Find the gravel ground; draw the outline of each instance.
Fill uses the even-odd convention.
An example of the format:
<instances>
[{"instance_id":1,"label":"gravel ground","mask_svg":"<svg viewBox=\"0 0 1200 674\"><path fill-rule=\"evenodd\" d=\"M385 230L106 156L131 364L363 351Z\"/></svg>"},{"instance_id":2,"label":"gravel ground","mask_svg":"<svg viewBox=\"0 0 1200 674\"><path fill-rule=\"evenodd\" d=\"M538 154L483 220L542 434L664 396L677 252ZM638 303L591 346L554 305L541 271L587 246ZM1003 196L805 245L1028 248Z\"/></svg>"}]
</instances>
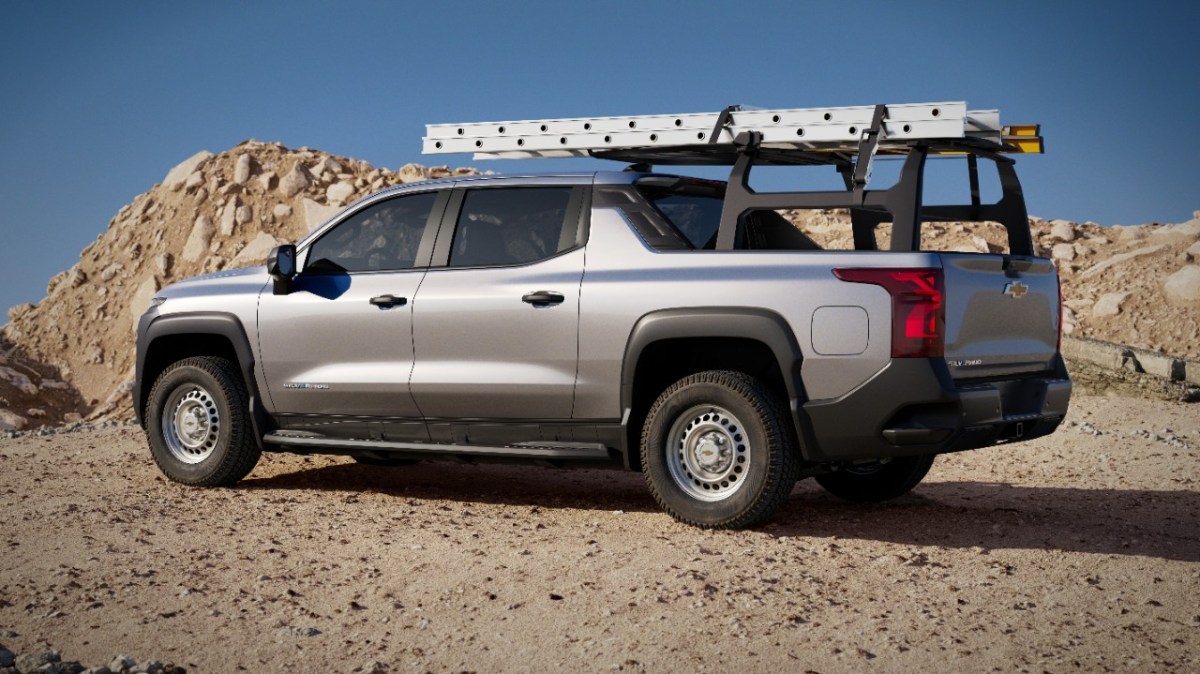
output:
<instances>
[{"instance_id":1,"label":"gravel ground","mask_svg":"<svg viewBox=\"0 0 1200 674\"><path fill-rule=\"evenodd\" d=\"M1066 427L1047 439L938 458L930 477L912 494L882 507L841 504L805 480L773 522L753 532L706 532L679 525L657 511L638 474L430 463L400 468L369 468L335 457L267 456L249 478L233 489L197 490L166 482L155 468L136 426L0 439L0 635L13 653L59 650L74 661L105 665L122 652L176 662L190 672L281 671L803 671L1200 672L1200 417L1195 406L1161 401L1077 396Z\"/></svg>"}]
</instances>

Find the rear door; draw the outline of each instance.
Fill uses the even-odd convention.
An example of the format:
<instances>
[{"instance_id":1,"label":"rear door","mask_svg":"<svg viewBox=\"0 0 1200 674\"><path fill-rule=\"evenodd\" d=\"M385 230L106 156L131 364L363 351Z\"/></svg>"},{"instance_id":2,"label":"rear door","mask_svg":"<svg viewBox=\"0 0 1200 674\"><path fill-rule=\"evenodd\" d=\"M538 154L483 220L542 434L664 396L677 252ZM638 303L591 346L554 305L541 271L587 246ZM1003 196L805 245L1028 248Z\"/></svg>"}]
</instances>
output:
<instances>
[{"instance_id":1,"label":"rear door","mask_svg":"<svg viewBox=\"0 0 1200 674\"><path fill-rule=\"evenodd\" d=\"M1059 290L1057 274L1052 261L1043 258L967 253L941 253L945 285L946 358L955 379L1008 375L1049 370L1056 354L1059 329Z\"/></svg>"},{"instance_id":2,"label":"rear door","mask_svg":"<svg viewBox=\"0 0 1200 674\"><path fill-rule=\"evenodd\" d=\"M411 383L416 404L432 424L445 419L501 422L563 420L571 418L577 367L579 298L583 269L588 187L568 184L555 186L469 188L455 191L439 236L433 262L414 303L413 326L415 361Z\"/></svg>"}]
</instances>

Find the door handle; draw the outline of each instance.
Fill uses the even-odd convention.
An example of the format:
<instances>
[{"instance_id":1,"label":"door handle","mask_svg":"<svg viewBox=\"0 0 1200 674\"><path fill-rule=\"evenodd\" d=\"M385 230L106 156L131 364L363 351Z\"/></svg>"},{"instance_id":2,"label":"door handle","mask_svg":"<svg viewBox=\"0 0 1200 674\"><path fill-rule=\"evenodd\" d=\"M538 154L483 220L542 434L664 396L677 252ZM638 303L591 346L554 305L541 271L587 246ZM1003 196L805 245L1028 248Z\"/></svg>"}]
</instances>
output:
<instances>
[{"instance_id":1,"label":"door handle","mask_svg":"<svg viewBox=\"0 0 1200 674\"><path fill-rule=\"evenodd\" d=\"M541 290L525 294L522 298L522 301L537 306L543 306L551 304L557 304L563 302L565 298L562 294L551 291Z\"/></svg>"},{"instance_id":2,"label":"door handle","mask_svg":"<svg viewBox=\"0 0 1200 674\"><path fill-rule=\"evenodd\" d=\"M370 304L384 308L395 306L403 306L407 304L407 299L404 297L399 297L389 294L385 294L373 297L369 300Z\"/></svg>"}]
</instances>

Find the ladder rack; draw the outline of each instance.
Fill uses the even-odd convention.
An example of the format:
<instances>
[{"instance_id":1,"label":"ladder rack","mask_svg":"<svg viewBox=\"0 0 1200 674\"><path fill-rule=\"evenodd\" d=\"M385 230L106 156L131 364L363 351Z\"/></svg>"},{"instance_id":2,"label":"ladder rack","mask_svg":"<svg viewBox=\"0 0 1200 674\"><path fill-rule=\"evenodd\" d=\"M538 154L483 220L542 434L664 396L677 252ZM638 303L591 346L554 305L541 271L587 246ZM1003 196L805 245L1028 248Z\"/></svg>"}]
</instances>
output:
<instances>
[{"instance_id":1,"label":"ladder rack","mask_svg":"<svg viewBox=\"0 0 1200 674\"><path fill-rule=\"evenodd\" d=\"M755 109L732 106L722 112L535 120L427 125L423 154L474 153L474 159L519 159L591 156L636 159L641 154L657 163L734 163L731 146L741 133L759 133L758 146L764 150L802 152L811 163L813 154L835 155L858 152L872 131L878 109L885 109L873 150L881 154L904 154L918 141L958 141L995 152L1041 152L1042 143L1036 127L1000 127L998 110L968 110L964 101L874 106L777 109Z\"/></svg>"}]
</instances>

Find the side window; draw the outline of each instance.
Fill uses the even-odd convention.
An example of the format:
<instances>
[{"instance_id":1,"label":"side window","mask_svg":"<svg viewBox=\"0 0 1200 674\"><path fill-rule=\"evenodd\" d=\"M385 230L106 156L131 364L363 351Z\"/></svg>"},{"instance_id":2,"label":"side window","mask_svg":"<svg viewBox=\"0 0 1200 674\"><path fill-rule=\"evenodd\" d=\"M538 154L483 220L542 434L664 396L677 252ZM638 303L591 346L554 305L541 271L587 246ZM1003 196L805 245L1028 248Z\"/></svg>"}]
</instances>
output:
<instances>
[{"instance_id":1,"label":"side window","mask_svg":"<svg viewBox=\"0 0 1200 674\"><path fill-rule=\"evenodd\" d=\"M457 222L449 258L449 267L523 264L547 258L574 247L577 237L577 224L570 208L572 188L568 187L532 188L496 188L467 190Z\"/></svg>"},{"instance_id":2,"label":"side window","mask_svg":"<svg viewBox=\"0 0 1200 674\"><path fill-rule=\"evenodd\" d=\"M406 270L414 266L420 242L438 194L430 192L416 195L393 198L367 207L344 220L314 243L310 249L305 271L311 273L328 273Z\"/></svg>"}]
</instances>

